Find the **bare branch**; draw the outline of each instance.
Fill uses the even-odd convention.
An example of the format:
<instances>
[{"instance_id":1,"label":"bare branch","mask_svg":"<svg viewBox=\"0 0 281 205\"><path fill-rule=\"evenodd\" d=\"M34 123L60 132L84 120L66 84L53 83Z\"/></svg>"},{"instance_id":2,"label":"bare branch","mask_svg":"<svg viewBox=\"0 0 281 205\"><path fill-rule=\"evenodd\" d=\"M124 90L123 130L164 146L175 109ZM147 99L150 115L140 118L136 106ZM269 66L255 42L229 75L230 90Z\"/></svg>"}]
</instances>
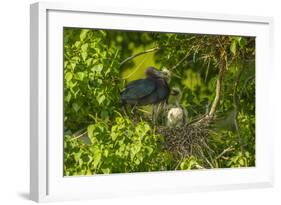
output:
<instances>
[{"instance_id":1,"label":"bare branch","mask_svg":"<svg viewBox=\"0 0 281 205\"><path fill-rule=\"evenodd\" d=\"M215 158L217 159L221 158L225 153L235 150L233 147L229 147L225 149Z\"/></svg>"},{"instance_id":2,"label":"bare branch","mask_svg":"<svg viewBox=\"0 0 281 205\"><path fill-rule=\"evenodd\" d=\"M225 71L227 68L227 61L225 56L225 59L220 62L219 68L219 72L216 84L216 93L215 98L212 104L210 111L208 115L208 117L213 117L213 116L220 101L221 91L222 84L223 78Z\"/></svg>"},{"instance_id":3,"label":"bare branch","mask_svg":"<svg viewBox=\"0 0 281 205\"><path fill-rule=\"evenodd\" d=\"M127 62L133 59L134 58L147 53L154 52L158 50L162 49L162 47L156 47L154 48L153 48L140 52L129 57L124 60L120 63L120 67Z\"/></svg>"},{"instance_id":4,"label":"bare branch","mask_svg":"<svg viewBox=\"0 0 281 205\"><path fill-rule=\"evenodd\" d=\"M71 141L75 140L85 135L88 131L86 131L81 134L72 138Z\"/></svg>"},{"instance_id":5,"label":"bare branch","mask_svg":"<svg viewBox=\"0 0 281 205\"><path fill-rule=\"evenodd\" d=\"M189 49L185 56L174 66L171 68L171 71L178 67L183 61L187 59L191 52L193 48L193 47L190 49Z\"/></svg>"}]
</instances>

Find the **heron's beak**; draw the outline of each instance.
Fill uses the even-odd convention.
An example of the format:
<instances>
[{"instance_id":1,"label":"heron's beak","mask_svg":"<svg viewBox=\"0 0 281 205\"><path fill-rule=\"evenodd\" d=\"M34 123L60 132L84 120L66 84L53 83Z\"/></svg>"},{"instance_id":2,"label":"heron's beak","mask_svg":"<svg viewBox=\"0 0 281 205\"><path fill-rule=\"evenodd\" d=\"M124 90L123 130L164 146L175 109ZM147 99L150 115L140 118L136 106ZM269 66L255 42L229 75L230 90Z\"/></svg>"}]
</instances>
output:
<instances>
[{"instance_id":1,"label":"heron's beak","mask_svg":"<svg viewBox=\"0 0 281 205\"><path fill-rule=\"evenodd\" d=\"M156 70L155 69L154 74L155 76L159 78L167 79L168 77L166 74L166 73Z\"/></svg>"},{"instance_id":2,"label":"heron's beak","mask_svg":"<svg viewBox=\"0 0 281 205\"><path fill-rule=\"evenodd\" d=\"M176 96L180 94L180 91L176 89L172 88L170 92L171 95Z\"/></svg>"}]
</instances>

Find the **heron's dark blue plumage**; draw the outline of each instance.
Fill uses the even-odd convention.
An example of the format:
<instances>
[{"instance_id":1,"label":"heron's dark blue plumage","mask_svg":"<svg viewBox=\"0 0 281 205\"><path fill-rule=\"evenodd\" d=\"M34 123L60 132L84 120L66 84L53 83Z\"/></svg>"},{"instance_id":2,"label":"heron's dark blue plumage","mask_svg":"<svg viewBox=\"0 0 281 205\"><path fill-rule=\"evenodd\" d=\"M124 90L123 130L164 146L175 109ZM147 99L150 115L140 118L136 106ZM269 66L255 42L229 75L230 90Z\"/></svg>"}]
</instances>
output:
<instances>
[{"instance_id":1,"label":"heron's dark blue plumage","mask_svg":"<svg viewBox=\"0 0 281 205\"><path fill-rule=\"evenodd\" d=\"M142 105L156 104L162 101L164 101L168 99L169 94L170 90L168 85L164 78L159 71L152 67L149 67L146 71L147 78L145 79L141 79L130 82L121 93L121 99L123 104Z\"/></svg>"}]
</instances>

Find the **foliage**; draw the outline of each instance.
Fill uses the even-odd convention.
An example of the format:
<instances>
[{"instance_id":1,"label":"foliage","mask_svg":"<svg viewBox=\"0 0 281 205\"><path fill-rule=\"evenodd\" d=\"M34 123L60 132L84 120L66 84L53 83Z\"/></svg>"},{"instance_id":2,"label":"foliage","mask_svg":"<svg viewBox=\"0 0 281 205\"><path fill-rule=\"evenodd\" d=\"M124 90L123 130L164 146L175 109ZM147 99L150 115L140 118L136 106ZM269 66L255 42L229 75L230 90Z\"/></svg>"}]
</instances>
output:
<instances>
[{"instance_id":1,"label":"foliage","mask_svg":"<svg viewBox=\"0 0 281 205\"><path fill-rule=\"evenodd\" d=\"M115 123L111 126L110 126L102 121L98 121L94 124L88 125L88 133L91 143L87 145L83 143L80 139L74 139L70 136L65 136L65 175L79 175L96 174L105 173L103 174L114 173L152 171L167 170L171 162L171 158L169 154L160 150L160 142L164 139L160 136L155 134L150 126L146 122L141 122L136 125L133 124L129 118L120 116L115 118Z\"/></svg>"},{"instance_id":2,"label":"foliage","mask_svg":"<svg viewBox=\"0 0 281 205\"><path fill-rule=\"evenodd\" d=\"M249 37L210 35L177 34L150 32L134 32L65 28L64 35L64 175L82 175L169 170L184 170L208 168L245 167L255 166L255 38ZM166 68L171 71L170 87L178 87L183 92L179 103L187 112L189 122L200 116L210 113L218 93L216 91L218 78L221 74L221 88L218 104L215 108L214 120L210 127L211 131L207 141L207 147L203 148L202 155L198 156L193 155L177 158L161 147L165 138L155 132L156 127L151 123L150 116L151 106L141 107L142 111L136 109L133 116L128 116L120 106L119 94L127 81L143 77L144 69L149 65L154 66L160 69ZM153 52L149 52L127 61L129 57L140 52L155 48L159 48ZM169 103L173 104L171 97Z\"/></svg>"},{"instance_id":3,"label":"foliage","mask_svg":"<svg viewBox=\"0 0 281 205\"><path fill-rule=\"evenodd\" d=\"M99 117L105 120L107 120L114 115L114 111L119 109L118 105L119 99L118 92L119 94L120 87L118 79L119 75L118 65L119 61L119 53L117 49L109 47L106 43L106 32L101 30L97 31L85 29L65 29L64 32L64 112L65 119L64 120L65 130L77 131L81 127L85 126L92 122L93 117Z\"/></svg>"},{"instance_id":4,"label":"foliage","mask_svg":"<svg viewBox=\"0 0 281 205\"><path fill-rule=\"evenodd\" d=\"M197 159L193 156L186 158L182 161L184 162L181 162L180 167L181 170L186 170L197 169L201 169L203 168L198 161L198 159Z\"/></svg>"}]
</instances>

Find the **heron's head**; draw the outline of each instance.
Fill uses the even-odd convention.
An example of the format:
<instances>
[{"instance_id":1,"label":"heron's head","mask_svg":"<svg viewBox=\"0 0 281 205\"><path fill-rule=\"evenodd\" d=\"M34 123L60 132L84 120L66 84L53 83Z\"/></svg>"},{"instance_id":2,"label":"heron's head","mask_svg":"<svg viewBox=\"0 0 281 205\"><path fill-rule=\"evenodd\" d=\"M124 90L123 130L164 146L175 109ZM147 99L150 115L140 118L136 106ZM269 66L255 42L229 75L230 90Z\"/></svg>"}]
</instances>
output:
<instances>
[{"instance_id":1,"label":"heron's head","mask_svg":"<svg viewBox=\"0 0 281 205\"><path fill-rule=\"evenodd\" d=\"M182 92L179 87L172 87L170 93L170 95L174 96L180 99L182 96Z\"/></svg>"},{"instance_id":2,"label":"heron's head","mask_svg":"<svg viewBox=\"0 0 281 205\"><path fill-rule=\"evenodd\" d=\"M161 71L158 70L154 67L148 67L145 72L145 74L147 77L162 78L166 80L168 80L170 76L170 72L166 69L164 69Z\"/></svg>"},{"instance_id":3,"label":"heron's head","mask_svg":"<svg viewBox=\"0 0 281 205\"><path fill-rule=\"evenodd\" d=\"M163 77L165 80L170 81L171 77L171 71L169 70L165 67L162 69L162 73L164 77Z\"/></svg>"},{"instance_id":4,"label":"heron's head","mask_svg":"<svg viewBox=\"0 0 281 205\"><path fill-rule=\"evenodd\" d=\"M180 88L176 87L172 87L170 91L169 103L172 104L179 105L182 97L182 90L181 92Z\"/></svg>"}]
</instances>

